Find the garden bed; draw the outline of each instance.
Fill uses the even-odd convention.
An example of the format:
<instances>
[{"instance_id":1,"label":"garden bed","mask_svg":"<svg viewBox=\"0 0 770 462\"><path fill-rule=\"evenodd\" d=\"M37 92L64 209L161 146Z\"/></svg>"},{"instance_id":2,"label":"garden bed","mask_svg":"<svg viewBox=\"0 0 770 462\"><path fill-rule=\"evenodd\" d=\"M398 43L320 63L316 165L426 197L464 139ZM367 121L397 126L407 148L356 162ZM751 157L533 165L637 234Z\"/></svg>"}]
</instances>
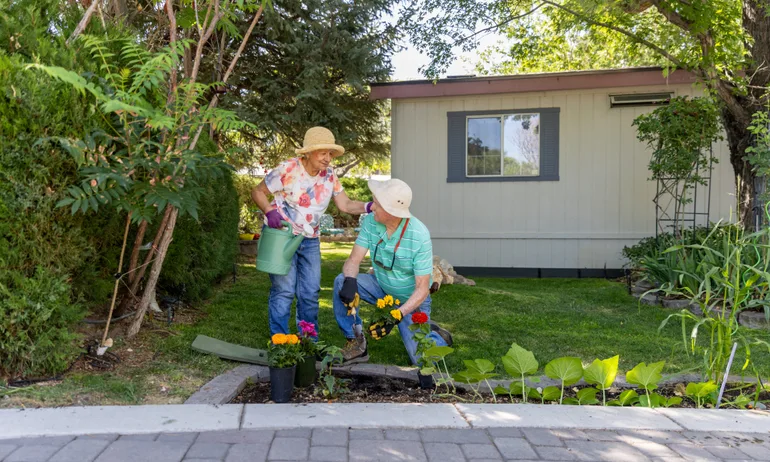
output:
<instances>
[{"instance_id":1,"label":"garden bed","mask_svg":"<svg viewBox=\"0 0 770 462\"><path fill-rule=\"evenodd\" d=\"M421 389L416 382L377 376L358 376L339 375L340 378L348 379L349 392L340 394L338 398L331 400L321 395L319 386L315 385L303 389L295 388L290 403L320 403L327 402L350 403L464 403L473 402L494 403L492 396L486 391L481 402L470 390L459 389L452 395L433 394L431 389ZM270 403L270 382L249 383L231 402L233 404L261 404ZM668 398L678 396L683 397L682 403L671 407L686 408L696 408L695 403L684 396L685 383L658 388L656 392ZM607 392L607 401L616 400L627 389L613 388ZM520 397L511 399L508 395L496 395L496 403L521 403ZM735 400L739 392L728 387L724 393L723 402ZM586 387L565 387L565 398L575 398L578 390ZM760 392L760 401L770 401L770 392ZM529 400L529 403L541 404L540 400ZM743 391L747 393L754 390L753 386ZM597 397L601 402L601 392ZM637 390L642 395L644 390ZM714 407L708 404L704 407Z\"/></svg>"}]
</instances>

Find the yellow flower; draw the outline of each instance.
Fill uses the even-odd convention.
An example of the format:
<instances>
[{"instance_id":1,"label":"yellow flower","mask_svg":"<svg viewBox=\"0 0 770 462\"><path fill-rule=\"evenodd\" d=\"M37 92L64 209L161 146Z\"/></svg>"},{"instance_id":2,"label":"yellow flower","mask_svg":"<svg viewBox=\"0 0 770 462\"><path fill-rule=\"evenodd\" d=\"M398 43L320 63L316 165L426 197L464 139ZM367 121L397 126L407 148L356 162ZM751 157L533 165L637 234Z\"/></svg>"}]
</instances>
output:
<instances>
[{"instance_id":1,"label":"yellow flower","mask_svg":"<svg viewBox=\"0 0 770 462\"><path fill-rule=\"evenodd\" d=\"M396 309L390 311L390 315L397 320L400 321L402 320L402 314L400 310Z\"/></svg>"},{"instance_id":2,"label":"yellow flower","mask_svg":"<svg viewBox=\"0 0 770 462\"><path fill-rule=\"evenodd\" d=\"M398 307L401 303L399 299L396 299L395 302L395 303Z\"/></svg>"},{"instance_id":3,"label":"yellow flower","mask_svg":"<svg viewBox=\"0 0 770 462\"><path fill-rule=\"evenodd\" d=\"M390 295L386 295L383 300L387 305L392 306L394 301L393 297Z\"/></svg>"},{"instance_id":4,"label":"yellow flower","mask_svg":"<svg viewBox=\"0 0 770 462\"><path fill-rule=\"evenodd\" d=\"M271 337L272 344L276 345L281 345L287 343L288 339L286 334L279 333L275 334Z\"/></svg>"},{"instance_id":5,"label":"yellow flower","mask_svg":"<svg viewBox=\"0 0 770 462\"><path fill-rule=\"evenodd\" d=\"M294 345L299 343L299 339L297 335L293 334L290 334L286 336L287 338L287 343L291 345Z\"/></svg>"},{"instance_id":6,"label":"yellow flower","mask_svg":"<svg viewBox=\"0 0 770 462\"><path fill-rule=\"evenodd\" d=\"M378 299L377 303L377 307L381 309L385 307L385 301L381 299Z\"/></svg>"}]
</instances>

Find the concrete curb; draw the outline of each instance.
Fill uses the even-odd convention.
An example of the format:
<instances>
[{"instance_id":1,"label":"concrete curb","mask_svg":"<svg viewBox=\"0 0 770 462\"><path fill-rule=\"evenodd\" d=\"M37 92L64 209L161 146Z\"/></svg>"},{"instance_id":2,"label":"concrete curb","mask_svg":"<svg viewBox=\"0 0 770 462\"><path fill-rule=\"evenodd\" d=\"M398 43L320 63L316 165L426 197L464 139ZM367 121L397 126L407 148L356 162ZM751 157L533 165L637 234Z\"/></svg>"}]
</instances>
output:
<instances>
[{"instance_id":1,"label":"concrete curb","mask_svg":"<svg viewBox=\"0 0 770 462\"><path fill-rule=\"evenodd\" d=\"M433 428L514 428L521 427L553 429L640 430L679 431L723 431L730 429L746 433L770 434L770 411L619 408L522 404L467 404L397 404L317 403L307 404L224 405L177 405L78 407L17 410L0 410L0 440L8 438L105 434L150 434L157 433L219 431L251 429L322 428L402 428L406 429Z\"/></svg>"}]
</instances>

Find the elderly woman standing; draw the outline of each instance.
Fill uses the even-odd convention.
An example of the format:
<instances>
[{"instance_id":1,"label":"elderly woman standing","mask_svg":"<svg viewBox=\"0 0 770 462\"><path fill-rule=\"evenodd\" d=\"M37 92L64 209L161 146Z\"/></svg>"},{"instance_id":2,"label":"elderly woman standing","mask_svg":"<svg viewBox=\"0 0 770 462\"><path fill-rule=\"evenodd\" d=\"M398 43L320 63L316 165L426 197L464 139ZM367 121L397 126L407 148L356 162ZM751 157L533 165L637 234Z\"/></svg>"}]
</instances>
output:
<instances>
[{"instance_id":1,"label":"elderly woman standing","mask_svg":"<svg viewBox=\"0 0 770 462\"><path fill-rule=\"evenodd\" d=\"M336 144L334 136L327 128L313 127L306 132L302 148L294 151L301 156L283 162L268 173L264 179L251 193L252 198L265 214L267 227L282 228L281 220L291 223L295 235L302 234L304 238L293 258L289 273L284 276L270 274L271 286L268 302L270 334L289 333L289 321L292 302L297 297L296 322L305 321L318 326L318 319L321 270L321 261L319 235L319 222L333 197L340 211L351 214L370 213L372 204L349 199L331 165L331 160L343 154L344 148ZM268 201L268 194L273 195L273 202Z\"/></svg>"}]
</instances>

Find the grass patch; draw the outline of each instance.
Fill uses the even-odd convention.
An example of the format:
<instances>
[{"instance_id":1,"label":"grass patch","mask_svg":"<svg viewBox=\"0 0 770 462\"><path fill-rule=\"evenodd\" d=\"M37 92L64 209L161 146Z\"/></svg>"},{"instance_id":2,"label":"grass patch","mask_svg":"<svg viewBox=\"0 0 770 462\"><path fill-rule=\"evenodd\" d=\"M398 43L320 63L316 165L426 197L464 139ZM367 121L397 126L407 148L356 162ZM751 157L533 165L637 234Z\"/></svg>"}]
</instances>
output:
<instances>
[{"instance_id":1,"label":"grass patch","mask_svg":"<svg viewBox=\"0 0 770 462\"><path fill-rule=\"evenodd\" d=\"M445 285L433 298L432 317L453 332L456 352L449 357L450 367L459 370L466 359L485 358L497 363L513 342L533 351L542 368L549 360L562 356L577 356L587 364L594 359L620 355L620 368L623 373L641 362L666 361L665 373L698 372L702 358L687 355L684 349L680 322L672 321L660 334L657 327L672 311L657 307L640 306L626 291L626 285L600 279L512 279L478 278L476 287ZM267 274L256 271L253 264L238 266L237 282L223 281L212 299L199 308L205 314L195 323L171 325L173 335L162 337L145 331L140 340L115 345L123 358L127 347L149 350L148 359L132 367L121 368L114 373L73 373L56 386L34 387L13 394L11 403L0 401L0 406L28 401L45 405L76 404L87 393L89 403L129 404L163 402L181 402L211 378L238 364L195 352L189 347L198 333L255 348L265 348L269 338L267 302L270 283ZM332 314L332 285L353 244L324 242L319 321L321 340L341 346L345 343ZM376 363L410 365L398 333L394 333L381 341L369 340L370 361ZM756 348L752 357L764 377L770 372L770 355ZM739 348L732 372L737 375L744 361ZM362 303L361 310L365 322L375 308ZM763 339L770 340L770 334L762 334Z\"/></svg>"}]
</instances>

